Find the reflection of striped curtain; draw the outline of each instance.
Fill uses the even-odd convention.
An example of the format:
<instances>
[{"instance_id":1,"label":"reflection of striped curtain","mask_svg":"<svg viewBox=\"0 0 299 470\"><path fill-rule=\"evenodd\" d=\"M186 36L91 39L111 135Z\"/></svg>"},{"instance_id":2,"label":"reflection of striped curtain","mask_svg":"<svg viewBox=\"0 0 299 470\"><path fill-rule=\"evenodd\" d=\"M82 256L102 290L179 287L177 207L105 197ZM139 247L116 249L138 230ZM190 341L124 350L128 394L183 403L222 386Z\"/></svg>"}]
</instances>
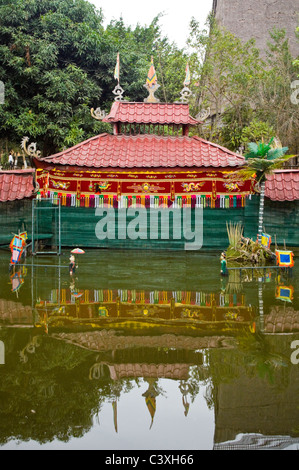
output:
<instances>
[{"instance_id":1,"label":"reflection of striped curtain","mask_svg":"<svg viewBox=\"0 0 299 470\"><path fill-rule=\"evenodd\" d=\"M210 293L190 291L174 291L170 292L165 290L151 292L142 290L139 291L134 289L130 290L121 290L96 289L94 290L84 290L84 302L87 303L94 302L98 303L107 302L116 302L117 298L119 298L121 302L127 302L139 304L155 304L169 304L174 299L175 302L189 305L208 306L215 304L221 306L234 306L238 305L245 306L245 296L242 294L234 294ZM72 302L76 299L69 290L61 289L61 303L66 303L66 297L70 295ZM57 303L58 299L59 293L56 289L51 289L50 299L52 303Z\"/></svg>"}]
</instances>

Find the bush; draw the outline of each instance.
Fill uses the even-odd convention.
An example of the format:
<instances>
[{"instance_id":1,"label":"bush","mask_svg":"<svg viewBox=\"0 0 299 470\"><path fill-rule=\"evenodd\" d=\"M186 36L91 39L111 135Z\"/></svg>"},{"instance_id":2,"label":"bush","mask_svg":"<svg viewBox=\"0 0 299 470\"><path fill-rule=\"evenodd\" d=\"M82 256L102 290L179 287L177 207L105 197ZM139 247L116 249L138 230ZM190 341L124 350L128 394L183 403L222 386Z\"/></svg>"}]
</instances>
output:
<instances>
[{"instance_id":1,"label":"bush","mask_svg":"<svg viewBox=\"0 0 299 470\"><path fill-rule=\"evenodd\" d=\"M6 153L3 153L0 161L2 169L3 170L7 170L9 169L8 156L10 156Z\"/></svg>"}]
</instances>

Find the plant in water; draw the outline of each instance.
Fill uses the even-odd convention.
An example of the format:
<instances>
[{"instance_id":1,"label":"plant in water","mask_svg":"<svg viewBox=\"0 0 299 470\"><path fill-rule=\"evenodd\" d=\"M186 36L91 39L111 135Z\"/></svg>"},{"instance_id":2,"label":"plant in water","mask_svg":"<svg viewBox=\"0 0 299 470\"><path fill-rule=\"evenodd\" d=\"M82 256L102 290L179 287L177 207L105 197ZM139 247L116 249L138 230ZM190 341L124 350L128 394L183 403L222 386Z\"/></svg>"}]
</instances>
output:
<instances>
[{"instance_id":1,"label":"plant in water","mask_svg":"<svg viewBox=\"0 0 299 470\"><path fill-rule=\"evenodd\" d=\"M233 224L231 221L229 224L227 222L227 231L229 242L229 246L227 250L227 257L230 261L241 262L248 262L256 264L264 264L267 259L271 259L272 255L271 251L267 248L262 246L257 242L243 236L243 228L240 223Z\"/></svg>"},{"instance_id":2,"label":"plant in water","mask_svg":"<svg viewBox=\"0 0 299 470\"><path fill-rule=\"evenodd\" d=\"M240 223L233 224L231 221L229 224L227 222L227 230L229 242L229 245L233 248L237 248L238 245L243 235L243 229Z\"/></svg>"}]
</instances>

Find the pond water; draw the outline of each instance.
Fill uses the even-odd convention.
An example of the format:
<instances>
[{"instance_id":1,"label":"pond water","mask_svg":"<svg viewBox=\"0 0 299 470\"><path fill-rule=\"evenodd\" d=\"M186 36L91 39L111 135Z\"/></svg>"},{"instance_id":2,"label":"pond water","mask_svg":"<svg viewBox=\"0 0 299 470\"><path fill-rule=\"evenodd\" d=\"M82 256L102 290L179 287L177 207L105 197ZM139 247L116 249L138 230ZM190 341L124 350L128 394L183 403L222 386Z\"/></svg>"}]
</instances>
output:
<instances>
[{"instance_id":1,"label":"pond water","mask_svg":"<svg viewBox=\"0 0 299 470\"><path fill-rule=\"evenodd\" d=\"M276 269L233 271L225 279L220 276L219 253L190 252L186 253L94 250L76 256L77 269L74 278L68 273L69 251L65 251L61 257L49 256L28 257L15 272L9 272L10 253L0 251L0 449L90 449L107 451L136 450L164 450L273 449L299 449L299 268L298 262L291 272L282 272Z\"/></svg>"}]
</instances>

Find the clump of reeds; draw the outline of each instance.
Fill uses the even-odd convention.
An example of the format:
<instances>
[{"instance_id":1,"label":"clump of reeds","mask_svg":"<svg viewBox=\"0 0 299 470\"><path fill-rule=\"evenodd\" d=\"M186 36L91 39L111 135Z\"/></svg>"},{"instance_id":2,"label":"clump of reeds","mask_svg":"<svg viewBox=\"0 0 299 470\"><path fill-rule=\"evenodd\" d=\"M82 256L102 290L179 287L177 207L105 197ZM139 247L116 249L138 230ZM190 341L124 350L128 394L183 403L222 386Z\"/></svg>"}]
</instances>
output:
<instances>
[{"instance_id":1,"label":"clump of reeds","mask_svg":"<svg viewBox=\"0 0 299 470\"><path fill-rule=\"evenodd\" d=\"M231 221L230 224L226 223L228 236L229 242L230 247L235 248L237 248L243 236L243 228L240 222L233 224Z\"/></svg>"},{"instance_id":2,"label":"clump of reeds","mask_svg":"<svg viewBox=\"0 0 299 470\"><path fill-rule=\"evenodd\" d=\"M244 263L258 264L263 265L266 261L271 259L273 255L270 250L264 247L257 242L249 238L245 238L243 235L243 228L241 223L234 223L230 222L229 225L227 222L227 230L229 242L229 246L226 253L227 260L239 262Z\"/></svg>"}]
</instances>

